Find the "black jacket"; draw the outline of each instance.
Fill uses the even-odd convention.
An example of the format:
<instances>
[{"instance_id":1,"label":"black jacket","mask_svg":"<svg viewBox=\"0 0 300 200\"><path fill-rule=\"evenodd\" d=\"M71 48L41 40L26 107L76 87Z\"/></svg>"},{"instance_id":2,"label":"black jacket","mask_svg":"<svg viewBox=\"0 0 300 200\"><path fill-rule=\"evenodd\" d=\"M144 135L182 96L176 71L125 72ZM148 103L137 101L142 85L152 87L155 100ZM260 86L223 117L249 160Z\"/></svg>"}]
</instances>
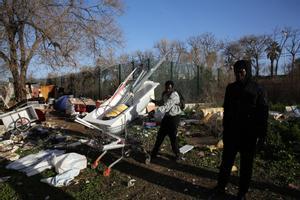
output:
<instances>
[{"instance_id":1,"label":"black jacket","mask_svg":"<svg viewBox=\"0 0 300 200\"><path fill-rule=\"evenodd\" d=\"M264 89L252 80L250 79L243 83L237 81L228 85L226 89L225 97L224 102L224 108L223 129L224 127L223 138L224 142L233 142L246 143L250 141L256 141L257 138L265 138L267 130L268 109L267 98Z\"/></svg>"}]
</instances>

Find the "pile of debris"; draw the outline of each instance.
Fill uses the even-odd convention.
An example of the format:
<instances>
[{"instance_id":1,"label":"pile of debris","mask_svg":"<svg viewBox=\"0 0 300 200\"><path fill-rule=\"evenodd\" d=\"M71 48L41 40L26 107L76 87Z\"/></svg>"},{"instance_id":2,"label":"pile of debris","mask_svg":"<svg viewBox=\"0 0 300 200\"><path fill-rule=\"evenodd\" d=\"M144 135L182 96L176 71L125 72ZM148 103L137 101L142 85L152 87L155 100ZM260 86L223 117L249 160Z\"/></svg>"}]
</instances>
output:
<instances>
[{"instance_id":1,"label":"pile of debris","mask_svg":"<svg viewBox=\"0 0 300 200\"><path fill-rule=\"evenodd\" d=\"M286 106L285 108L285 112L269 111L269 115L273 117L273 119L280 121L284 121L292 118L300 118L300 108L297 107L299 106L294 105L292 106Z\"/></svg>"}]
</instances>

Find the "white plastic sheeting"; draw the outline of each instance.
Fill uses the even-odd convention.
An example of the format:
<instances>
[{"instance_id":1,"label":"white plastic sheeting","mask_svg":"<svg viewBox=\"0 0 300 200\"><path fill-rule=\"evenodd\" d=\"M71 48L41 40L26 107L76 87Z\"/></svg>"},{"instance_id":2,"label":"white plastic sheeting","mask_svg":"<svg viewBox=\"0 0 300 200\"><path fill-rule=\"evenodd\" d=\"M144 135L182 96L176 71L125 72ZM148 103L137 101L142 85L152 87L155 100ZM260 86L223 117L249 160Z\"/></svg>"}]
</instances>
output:
<instances>
[{"instance_id":1,"label":"white plastic sheeting","mask_svg":"<svg viewBox=\"0 0 300 200\"><path fill-rule=\"evenodd\" d=\"M54 177L47 178L40 180L43 182L47 183L56 187L66 186L70 184L70 183L75 177L79 175L80 171L81 170L86 168L87 166L87 161L86 156L75 153L67 153L69 154L65 154L58 156L54 156L51 161L51 164L55 167L55 171L59 174Z\"/></svg>"},{"instance_id":2,"label":"white plastic sheeting","mask_svg":"<svg viewBox=\"0 0 300 200\"><path fill-rule=\"evenodd\" d=\"M86 156L75 153L70 153L64 154L65 151L61 150L45 150L38 153L29 155L22 158L13 162L6 166L7 169L12 169L20 171L25 172L27 176L31 176L42 172L47 169L55 168L55 171L59 174L56 176L43 179L40 181L47 183L56 187L59 187L69 185L72 180L80 173L80 170L87 168L87 161Z\"/></svg>"},{"instance_id":3,"label":"white plastic sheeting","mask_svg":"<svg viewBox=\"0 0 300 200\"><path fill-rule=\"evenodd\" d=\"M24 172L28 176L30 176L38 174L47 169L52 169L51 160L53 156L58 156L64 153L66 151L62 150L43 150L36 154L31 154L15 161L11 163L6 166L7 169L12 169Z\"/></svg>"}]
</instances>

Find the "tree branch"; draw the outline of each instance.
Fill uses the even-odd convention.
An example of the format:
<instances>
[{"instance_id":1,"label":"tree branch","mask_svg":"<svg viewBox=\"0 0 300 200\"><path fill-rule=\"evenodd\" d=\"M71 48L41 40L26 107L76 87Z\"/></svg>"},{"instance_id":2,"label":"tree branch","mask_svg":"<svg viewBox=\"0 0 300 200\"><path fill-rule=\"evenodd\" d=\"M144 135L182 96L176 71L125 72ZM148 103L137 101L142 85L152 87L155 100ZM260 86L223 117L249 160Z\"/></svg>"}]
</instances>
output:
<instances>
[{"instance_id":1,"label":"tree branch","mask_svg":"<svg viewBox=\"0 0 300 200\"><path fill-rule=\"evenodd\" d=\"M10 60L9 59L1 50L0 52L0 56L4 61L5 62L8 64Z\"/></svg>"}]
</instances>

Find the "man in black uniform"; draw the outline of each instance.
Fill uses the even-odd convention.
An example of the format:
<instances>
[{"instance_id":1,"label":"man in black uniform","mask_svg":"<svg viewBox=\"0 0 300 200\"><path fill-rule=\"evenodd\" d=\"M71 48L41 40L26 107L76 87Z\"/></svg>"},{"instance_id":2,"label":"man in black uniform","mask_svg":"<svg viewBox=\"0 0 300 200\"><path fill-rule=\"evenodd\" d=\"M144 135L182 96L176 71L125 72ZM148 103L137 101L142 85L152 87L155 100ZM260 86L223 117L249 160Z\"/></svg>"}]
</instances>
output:
<instances>
[{"instance_id":1,"label":"man in black uniform","mask_svg":"<svg viewBox=\"0 0 300 200\"><path fill-rule=\"evenodd\" d=\"M223 150L222 161L218 178L218 183L215 189L215 194L225 194L225 187L228 183L231 171L237 152L240 152L240 173L239 190L237 198L240 199L245 199L245 196L248 191L252 174L253 162L256 150L256 149L261 147L265 140L267 130L268 106L265 92L261 86L251 79L251 62L246 60L239 60L234 65L234 70L236 81L227 86L224 99L223 136L224 149Z\"/></svg>"}]
</instances>

